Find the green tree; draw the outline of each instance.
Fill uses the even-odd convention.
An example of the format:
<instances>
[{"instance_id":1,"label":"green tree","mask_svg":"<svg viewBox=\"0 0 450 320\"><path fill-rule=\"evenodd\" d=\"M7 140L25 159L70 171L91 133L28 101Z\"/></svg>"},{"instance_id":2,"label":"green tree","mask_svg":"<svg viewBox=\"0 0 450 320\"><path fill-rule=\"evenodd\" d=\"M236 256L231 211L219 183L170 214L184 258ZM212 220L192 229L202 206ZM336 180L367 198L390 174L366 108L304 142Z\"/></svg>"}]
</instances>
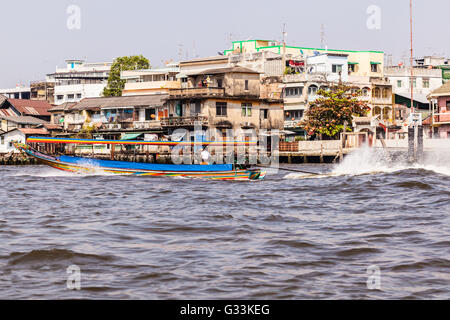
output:
<instances>
[{"instance_id":1,"label":"green tree","mask_svg":"<svg viewBox=\"0 0 450 320\"><path fill-rule=\"evenodd\" d=\"M137 56L127 56L116 58L113 63L110 72L107 85L103 92L103 96L107 97L122 96L122 92L124 88L126 81L121 79L121 71L129 70L148 69L150 68L150 63L148 59L141 55Z\"/></svg>"},{"instance_id":2,"label":"green tree","mask_svg":"<svg viewBox=\"0 0 450 320\"><path fill-rule=\"evenodd\" d=\"M336 85L330 86L330 90L320 90L316 93L321 97L317 99L313 103L305 113L305 118L300 125L311 135L316 134L322 134L333 138L343 131L345 122L352 123L352 116L367 116L370 107L364 102L357 98L361 95L361 91L355 91L351 88L341 83Z\"/></svg>"}]
</instances>

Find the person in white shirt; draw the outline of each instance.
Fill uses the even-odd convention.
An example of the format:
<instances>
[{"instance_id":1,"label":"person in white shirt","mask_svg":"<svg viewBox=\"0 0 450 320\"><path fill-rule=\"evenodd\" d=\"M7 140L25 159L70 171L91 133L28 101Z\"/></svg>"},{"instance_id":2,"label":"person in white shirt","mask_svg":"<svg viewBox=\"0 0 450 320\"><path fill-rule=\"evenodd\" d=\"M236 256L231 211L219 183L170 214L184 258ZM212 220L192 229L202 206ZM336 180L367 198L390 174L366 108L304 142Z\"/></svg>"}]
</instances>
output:
<instances>
[{"instance_id":1,"label":"person in white shirt","mask_svg":"<svg viewBox=\"0 0 450 320\"><path fill-rule=\"evenodd\" d=\"M211 159L211 154L206 150L208 149L205 149L201 152L202 164L206 165L204 164L209 164Z\"/></svg>"}]
</instances>

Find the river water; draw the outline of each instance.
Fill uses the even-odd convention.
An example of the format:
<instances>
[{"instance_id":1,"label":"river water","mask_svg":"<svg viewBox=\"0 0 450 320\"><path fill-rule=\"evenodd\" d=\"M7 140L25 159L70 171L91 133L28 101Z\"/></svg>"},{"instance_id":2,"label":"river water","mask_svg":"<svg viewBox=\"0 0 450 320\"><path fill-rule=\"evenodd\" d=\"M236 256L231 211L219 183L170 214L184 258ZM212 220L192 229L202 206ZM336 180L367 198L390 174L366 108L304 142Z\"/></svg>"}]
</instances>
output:
<instances>
[{"instance_id":1,"label":"river water","mask_svg":"<svg viewBox=\"0 0 450 320\"><path fill-rule=\"evenodd\" d=\"M450 299L450 153L441 152L428 158L424 166L411 166L400 161L392 162L368 149L349 155L341 165L293 165L289 167L325 173L317 177L285 172L270 173L265 181L249 182L227 182L184 179L100 175L82 176L63 173L43 166L17 167L0 167L0 298L9 299L236 299ZM75 265L80 271L80 290L67 289L68 267Z\"/></svg>"}]
</instances>

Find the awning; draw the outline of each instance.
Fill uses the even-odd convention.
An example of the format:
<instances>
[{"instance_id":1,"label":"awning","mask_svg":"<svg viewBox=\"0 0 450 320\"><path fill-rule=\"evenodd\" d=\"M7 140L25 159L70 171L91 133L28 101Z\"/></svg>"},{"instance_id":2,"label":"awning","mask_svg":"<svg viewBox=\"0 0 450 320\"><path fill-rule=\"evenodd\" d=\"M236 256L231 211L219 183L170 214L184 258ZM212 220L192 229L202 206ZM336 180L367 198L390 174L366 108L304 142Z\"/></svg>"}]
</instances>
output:
<instances>
[{"instance_id":1,"label":"awning","mask_svg":"<svg viewBox=\"0 0 450 320\"><path fill-rule=\"evenodd\" d=\"M424 94L419 94L415 93L413 96L413 100L423 104L429 104L429 102L426 95ZM395 95L400 96L409 100L410 102L411 96L410 94L405 94L395 93Z\"/></svg>"},{"instance_id":2,"label":"awning","mask_svg":"<svg viewBox=\"0 0 450 320\"><path fill-rule=\"evenodd\" d=\"M382 63L380 62L372 62L371 60L370 64L373 65L379 65Z\"/></svg>"},{"instance_id":3,"label":"awning","mask_svg":"<svg viewBox=\"0 0 450 320\"><path fill-rule=\"evenodd\" d=\"M171 141L182 141L185 136L186 136L187 132L175 132L170 135Z\"/></svg>"},{"instance_id":4,"label":"awning","mask_svg":"<svg viewBox=\"0 0 450 320\"><path fill-rule=\"evenodd\" d=\"M120 140L134 140L138 137L142 135L144 133L125 133L121 138Z\"/></svg>"},{"instance_id":5,"label":"awning","mask_svg":"<svg viewBox=\"0 0 450 320\"><path fill-rule=\"evenodd\" d=\"M349 65L357 65L360 63L356 62L348 62Z\"/></svg>"}]
</instances>

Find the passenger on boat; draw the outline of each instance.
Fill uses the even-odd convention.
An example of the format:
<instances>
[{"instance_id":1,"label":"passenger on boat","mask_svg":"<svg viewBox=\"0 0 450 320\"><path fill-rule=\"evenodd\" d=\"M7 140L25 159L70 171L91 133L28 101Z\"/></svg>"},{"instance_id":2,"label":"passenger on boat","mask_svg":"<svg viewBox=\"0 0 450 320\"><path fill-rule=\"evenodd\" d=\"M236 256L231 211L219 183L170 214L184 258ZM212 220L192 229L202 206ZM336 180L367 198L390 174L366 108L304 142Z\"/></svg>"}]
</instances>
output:
<instances>
[{"instance_id":1,"label":"passenger on boat","mask_svg":"<svg viewBox=\"0 0 450 320\"><path fill-rule=\"evenodd\" d=\"M202 163L200 164L205 165L211 164L210 163L211 159L211 155L205 148L201 153Z\"/></svg>"}]
</instances>

